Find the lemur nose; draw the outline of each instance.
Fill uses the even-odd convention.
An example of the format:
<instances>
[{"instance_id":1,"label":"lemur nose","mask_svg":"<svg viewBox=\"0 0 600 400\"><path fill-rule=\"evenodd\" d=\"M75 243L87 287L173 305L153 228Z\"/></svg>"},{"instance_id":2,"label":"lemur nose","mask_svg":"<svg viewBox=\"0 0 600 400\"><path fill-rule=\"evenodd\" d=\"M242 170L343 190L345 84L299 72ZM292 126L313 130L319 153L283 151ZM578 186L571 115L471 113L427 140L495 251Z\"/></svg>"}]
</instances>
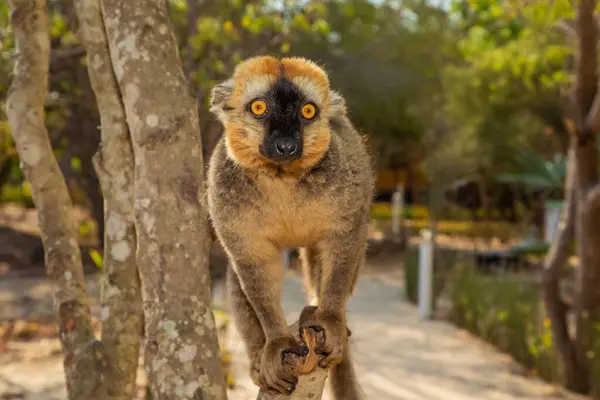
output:
<instances>
[{"instance_id":1,"label":"lemur nose","mask_svg":"<svg viewBox=\"0 0 600 400\"><path fill-rule=\"evenodd\" d=\"M276 140L275 147L278 154L284 157L288 157L294 155L298 149L298 145L296 140L290 137L281 137Z\"/></svg>"}]
</instances>

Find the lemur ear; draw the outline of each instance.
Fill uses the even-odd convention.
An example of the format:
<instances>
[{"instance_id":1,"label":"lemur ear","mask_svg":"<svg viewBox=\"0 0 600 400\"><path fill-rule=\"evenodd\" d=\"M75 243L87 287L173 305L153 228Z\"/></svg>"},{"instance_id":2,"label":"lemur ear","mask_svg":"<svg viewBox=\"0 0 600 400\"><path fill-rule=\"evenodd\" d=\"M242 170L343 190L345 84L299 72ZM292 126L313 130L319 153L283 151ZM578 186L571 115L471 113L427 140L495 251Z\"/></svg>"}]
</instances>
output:
<instances>
[{"instance_id":1,"label":"lemur ear","mask_svg":"<svg viewBox=\"0 0 600 400\"><path fill-rule=\"evenodd\" d=\"M330 90L329 109L330 118L340 117L346 115L347 111L345 99L343 97L340 93L334 90Z\"/></svg>"},{"instance_id":2,"label":"lemur ear","mask_svg":"<svg viewBox=\"0 0 600 400\"><path fill-rule=\"evenodd\" d=\"M232 96L234 87L232 78L218 84L212 89L210 99L210 106L209 111L216 115L221 121L227 120L227 113L231 108L228 104Z\"/></svg>"}]
</instances>

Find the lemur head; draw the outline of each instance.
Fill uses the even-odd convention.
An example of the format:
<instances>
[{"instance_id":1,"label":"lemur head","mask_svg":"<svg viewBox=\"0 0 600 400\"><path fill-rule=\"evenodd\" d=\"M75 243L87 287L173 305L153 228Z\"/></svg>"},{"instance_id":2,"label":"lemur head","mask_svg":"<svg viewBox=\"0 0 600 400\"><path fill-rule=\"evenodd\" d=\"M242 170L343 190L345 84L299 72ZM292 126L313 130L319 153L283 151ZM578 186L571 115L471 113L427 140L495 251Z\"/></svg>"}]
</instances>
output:
<instances>
[{"instance_id":1,"label":"lemur head","mask_svg":"<svg viewBox=\"0 0 600 400\"><path fill-rule=\"evenodd\" d=\"M216 86L211 93L211 110L224 125L228 154L236 162L250 168L265 166L275 166L285 169L303 169L312 167L320 160L329 147L331 136L329 121L333 118L345 113L345 102L341 96L330 89L328 75L313 62L302 58L284 58L280 60L269 56L261 56L245 60L236 67L232 77Z\"/></svg>"}]
</instances>

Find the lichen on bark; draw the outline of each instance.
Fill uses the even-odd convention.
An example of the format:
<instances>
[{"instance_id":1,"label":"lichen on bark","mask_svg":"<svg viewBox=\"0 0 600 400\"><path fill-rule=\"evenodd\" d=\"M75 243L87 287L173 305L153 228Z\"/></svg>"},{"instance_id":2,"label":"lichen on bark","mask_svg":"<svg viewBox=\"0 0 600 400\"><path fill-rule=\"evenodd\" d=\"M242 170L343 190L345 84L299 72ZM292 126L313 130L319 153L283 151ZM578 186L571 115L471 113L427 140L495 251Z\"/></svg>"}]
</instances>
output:
<instances>
[{"instance_id":1,"label":"lichen on bark","mask_svg":"<svg viewBox=\"0 0 600 400\"><path fill-rule=\"evenodd\" d=\"M135 158L134 201L135 224L138 236L137 257L142 286L146 338L145 363L154 399L226 399L226 391L211 302L208 263L209 236L207 215L198 198L204 181L203 163L196 104L182 70L180 58L163 0L143 0L132 2L102 0L104 23L109 43L112 65L121 92Z\"/></svg>"},{"instance_id":2,"label":"lichen on bark","mask_svg":"<svg viewBox=\"0 0 600 400\"><path fill-rule=\"evenodd\" d=\"M105 274L102 303L102 341L110 369L106 373L110 398L117 400L130 400L134 394L142 331L142 307L140 282L135 258L136 240L133 207L133 184L134 158L125 114L118 85L114 76L99 0L76 0L75 4L79 25L78 35L86 50L88 71L100 114L102 131L100 147L94 158L94 165L101 184L104 200L105 235L104 242L104 266Z\"/></svg>"},{"instance_id":3,"label":"lichen on bark","mask_svg":"<svg viewBox=\"0 0 600 400\"><path fill-rule=\"evenodd\" d=\"M41 235L44 248L47 272L54 285L54 298L59 327L59 336L65 354L64 363L69 399L85 400L104 399L106 394L102 376L106 365L101 344L96 340L91 325L90 311L87 298L77 231L72 216L72 205L65 182L52 151L44 120L44 103L48 88L48 67L50 47L48 32L48 14L45 0L10 0L11 20L18 54L14 69L14 76L8 96L7 111L9 122L24 174L31 187L32 196L38 212Z\"/></svg>"}]
</instances>

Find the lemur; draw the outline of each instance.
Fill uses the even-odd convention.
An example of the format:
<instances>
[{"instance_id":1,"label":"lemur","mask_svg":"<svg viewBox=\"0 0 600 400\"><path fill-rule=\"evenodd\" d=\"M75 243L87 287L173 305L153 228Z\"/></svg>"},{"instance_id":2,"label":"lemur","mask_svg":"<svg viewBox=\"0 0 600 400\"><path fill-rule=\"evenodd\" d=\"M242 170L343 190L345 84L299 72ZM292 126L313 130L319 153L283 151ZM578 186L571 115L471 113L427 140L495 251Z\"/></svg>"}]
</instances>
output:
<instances>
[{"instance_id":1,"label":"lemur","mask_svg":"<svg viewBox=\"0 0 600 400\"><path fill-rule=\"evenodd\" d=\"M217 236L227 253L231 266L228 277L234 319L247 348L251 363L251 377L261 387L289 394L294 391L297 378L282 365L282 358L288 351L304 356L309 350L297 342L289 331L281 305L282 249L300 248L306 290L314 312L301 325L325 332L324 344L316 350L323 355L320 367L332 367L330 379L336 399L358 399L358 388L348 350L348 333L346 329L346 303L353 291L360 268L365 258L369 212L374 190L374 170L365 141L350 122L343 97L331 88L327 73L314 62L301 58L278 59L268 56L249 58L237 65L231 78L219 84L212 90L210 109L224 125L224 134L211 155L207 183L207 203L211 220Z\"/></svg>"}]
</instances>

